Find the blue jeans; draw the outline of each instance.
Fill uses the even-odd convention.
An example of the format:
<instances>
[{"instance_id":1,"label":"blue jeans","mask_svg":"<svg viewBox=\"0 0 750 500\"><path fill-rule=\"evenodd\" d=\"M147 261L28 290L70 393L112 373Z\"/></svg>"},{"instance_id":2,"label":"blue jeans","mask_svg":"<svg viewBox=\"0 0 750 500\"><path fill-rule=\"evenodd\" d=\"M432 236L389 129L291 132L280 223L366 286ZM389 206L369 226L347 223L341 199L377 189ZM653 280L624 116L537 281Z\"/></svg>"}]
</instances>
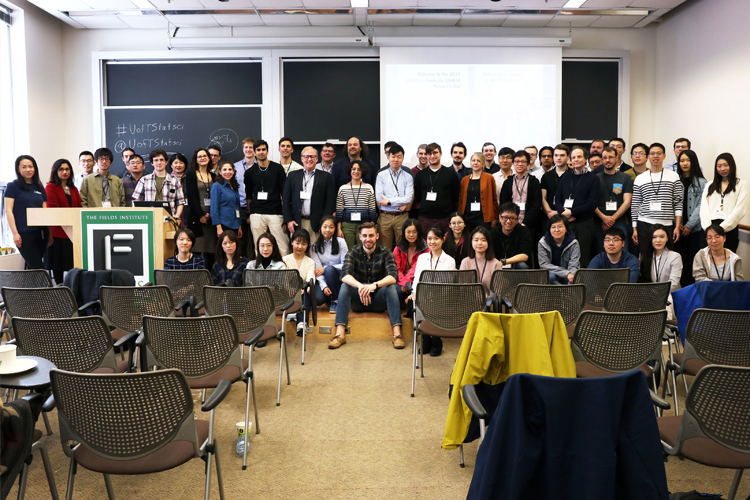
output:
<instances>
[{"instance_id":1,"label":"blue jeans","mask_svg":"<svg viewBox=\"0 0 750 500\"><path fill-rule=\"evenodd\" d=\"M527 270L530 269L528 262L519 262L511 265L511 269L523 270Z\"/></svg>"},{"instance_id":2,"label":"blue jeans","mask_svg":"<svg viewBox=\"0 0 750 500\"><path fill-rule=\"evenodd\" d=\"M371 295L371 302L369 306L363 306L357 289L345 283L341 283L338 299L338 306L335 325L347 325L350 309L356 312L381 312L387 309L391 326L402 325L398 295L398 284L393 284L386 287L377 289L375 293Z\"/></svg>"},{"instance_id":3,"label":"blue jeans","mask_svg":"<svg viewBox=\"0 0 750 500\"><path fill-rule=\"evenodd\" d=\"M549 278L550 284L558 284L565 285L570 284L570 283L567 277L560 277L552 272L551 270L549 273Z\"/></svg>"},{"instance_id":4,"label":"blue jeans","mask_svg":"<svg viewBox=\"0 0 750 500\"><path fill-rule=\"evenodd\" d=\"M318 283L316 283L315 294L316 292L316 300L318 305L326 304L330 302L338 299L339 291L341 285L340 276L340 271L336 268L330 265L325 267L323 275L327 285L333 294L330 296L326 296Z\"/></svg>"},{"instance_id":5,"label":"blue jeans","mask_svg":"<svg viewBox=\"0 0 750 500\"><path fill-rule=\"evenodd\" d=\"M595 230L596 254L600 253L604 251L604 231L602 228L601 218L596 217L594 222L595 226ZM628 252L629 250L629 241L632 234L630 226L621 218L614 223L612 227L620 228L625 233L625 239L623 251Z\"/></svg>"}]
</instances>

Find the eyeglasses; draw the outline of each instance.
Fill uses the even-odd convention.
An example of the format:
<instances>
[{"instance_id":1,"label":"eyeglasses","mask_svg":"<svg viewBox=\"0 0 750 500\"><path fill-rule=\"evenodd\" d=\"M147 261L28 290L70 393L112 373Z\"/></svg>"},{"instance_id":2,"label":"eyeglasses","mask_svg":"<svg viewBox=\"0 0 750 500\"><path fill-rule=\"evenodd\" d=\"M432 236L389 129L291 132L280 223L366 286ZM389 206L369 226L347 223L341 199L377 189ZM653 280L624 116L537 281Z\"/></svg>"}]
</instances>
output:
<instances>
[{"instance_id":1,"label":"eyeglasses","mask_svg":"<svg viewBox=\"0 0 750 500\"><path fill-rule=\"evenodd\" d=\"M504 222L513 222L518 220L520 218L516 217L501 216L500 219Z\"/></svg>"},{"instance_id":2,"label":"eyeglasses","mask_svg":"<svg viewBox=\"0 0 750 500\"><path fill-rule=\"evenodd\" d=\"M650 151L649 156L662 156L665 154L662 152L658 152L659 151L655 152L651 152Z\"/></svg>"},{"instance_id":3,"label":"eyeglasses","mask_svg":"<svg viewBox=\"0 0 750 500\"><path fill-rule=\"evenodd\" d=\"M635 151L631 153L631 156L642 156L646 154L647 153L639 151Z\"/></svg>"},{"instance_id":4,"label":"eyeglasses","mask_svg":"<svg viewBox=\"0 0 750 500\"><path fill-rule=\"evenodd\" d=\"M316 159L317 157L317 155L303 155L302 154L301 159Z\"/></svg>"},{"instance_id":5,"label":"eyeglasses","mask_svg":"<svg viewBox=\"0 0 750 500\"><path fill-rule=\"evenodd\" d=\"M604 241L604 243L614 243L624 241L620 238L605 238Z\"/></svg>"},{"instance_id":6,"label":"eyeglasses","mask_svg":"<svg viewBox=\"0 0 750 500\"><path fill-rule=\"evenodd\" d=\"M453 226L458 226L465 225L465 222L461 221L456 221L454 222L450 222L450 225Z\"/></svg>"}]
</instances>

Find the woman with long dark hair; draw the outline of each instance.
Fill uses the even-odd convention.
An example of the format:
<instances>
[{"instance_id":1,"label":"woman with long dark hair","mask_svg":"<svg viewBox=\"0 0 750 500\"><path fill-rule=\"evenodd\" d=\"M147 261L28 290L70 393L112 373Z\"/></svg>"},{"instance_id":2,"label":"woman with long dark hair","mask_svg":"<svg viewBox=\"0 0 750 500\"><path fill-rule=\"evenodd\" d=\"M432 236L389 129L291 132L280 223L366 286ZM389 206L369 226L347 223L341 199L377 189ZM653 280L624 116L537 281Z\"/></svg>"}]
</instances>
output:
<instances>
[{"instance_id":1,"label":"woman with long dark hair","mask_svg":"<svg viewBox=\"0 0 750 500\"><path fill-rule=\"evenodd\" d=\"M340 274L344 259L348 251L348 247L345 239L336 235L336 219L330 215L322 217L319 237L312 246L311 255L315 264L316 288L316 304L329 304L329 312L334 315L337 311L337 299L341 283Z\"/></svg>"},{"instance_id":2,"label":"woman with long dark hair","mask_svg":"<svg viewBox=\"0 0 750 500\"><path fill-rule=\"evenodd\" d=\"M351 181L341 186L338 192L335 211L338 223L338 237L345 238L348 248L353 248L358 243L359 226L365 222L377 222L377 216L374 187L362 180L368 176L369 168L363 160L353 160L346 166L346 174L351 177Z\"/></svg>"},{"instance_id":3,"label":"woman with long dark hair","mask_svg":"<svg viewBox=\"0 0 750 500\"><path fill-rule=\"evenodd\" d=\"M236 233L231 230L226 230L219 236L216 251L215 250L216 260L211 270L211 274L214 286L224 285L237 287L242 286L242 279L243 272L249 262L247 258L241 256L238 249L239 239Z\"/></svg>"},{"instance_id":4,"label":"woman with long dark hair","mask_svg":"<svg viewBox=\"0 0 750 500\"><path fill-rule=\"evenodd\" d=\"M675 291L681 288L680 282L683 274L683 262L680 254L672 249L672 243L669 238L666 228L660 224L654 224L651 243L641 257L640 268L640 282L647 283L671 282L670 294ZM671 296L667 308L669 320L674 318Z\"/></svg>"},{"instance_id":5,"label":"woman with long dark hair","mask_svg":"<svg viewBox=\"0 0 750 500\"><path fill-rule=\"evenodd\" d=\"M250 262L247 267L249 269L285 269L286 265L284 263L275 237L271 233L267 232L260 235L256 244L256 259Z\"/></svg>"},{"instance_id":6,"label":"woman with long dark hair","mask_svg":"<svg viewBox=\"0 0 750 500\"><path fill-rule=\"evenodd\" d=\"M684 190L683 197L683 211L680 240L675 244L675 250L681 255L683 263L691 263L699 250L704 240L701 225L700 209L702 204L703 193L707 182L703 176L699 161L696 154L691 150L684 150L679 155L677 165ZM691 266L683 266L682 275L680 282L682 287L688 286L694 282Z\"/></svg>"},{"instance_id":7,"label":"woman with long dark hair","mask_svg":"<svg viewBox=\"0 0 750 500\"><path fill-rule=\"evenodd\" d=\"M308 282L315 277L315 263L310 256L310 233L305 229L297 229L290 238L291 253L283 257L283 261L288 269L296 269L304 282ZM304 293L302 298L306 311L306 317L304 317L302 312L297 313L297 336L303 336L303 330L306 324L309 324L310 300L308 293ZM307 333L312 333L311 327Z\"/></svg>"},{"instance_id":8,"label":"woman with long dark hair","mask_svg":"<svg viewBox=\"0 0 750 500\"><path fill-rule=\"evenodd\" d=\"M715 160L714 180L705 187L700 210L701 224L705 231L711 224L719 224L726 234L726 240L725 247L733 252L737 251L739 240L739 230L738 225L747 211L750 199L750 185L744 180L737 178L737 167L733 155L729 153L721 153Z\"/></svg>"},{"instance_id":9,"label":"woman with long dark hair","mask_svg":"<svg viewBox=\"0 0 750 500\"><path fill-rule=\"evenodd\" d=\"M210 193L216 177L210 171L210 156L207 149L201 148L195 151L188 171L185 176L183 185L184 193L187 204L186 227L192 230L196 236L196 240L193 246L192 250L201 254L205 259L207 268L211 268L214 260L214 252L216 247L217 237L215 230L211 222L210 209Z\"/></svg>"},{"instance_id":10,"label":"woman with long dark hair","mask_svg":"<svg viewBox=\"0 0 750 500\"><path fill-rule=\"evenodd\" d=\"M219 176L217 178L217 182L211 187L211 222L215 225L217 237L225 231L230 229L238 234L241 239L242 233L240 215L240 209L239 186L235 176L235 169L233 163L228 160L221 160L218 165Z\"/></svg>"},{"instance_id":11,"label":"woman with long dark hair","mask_svg":"<svg viewBox=\"0 0 750 500\"><path fill-rule=\"evenodd\" d=\"M191 230L184 228L178 230L175 235L174 240L176 255L165 260L164 270L188 270L205 269L205 260L202 256L194 254L191 250L195 242L195 235Z\"/></svg>"},{"instance_id":12,"label":"woman with long dark hair","mask_svg":"<svg viewBox=\"0 0 750 500\"><path fill-rule=\"evenodd\" d=\"M464 258L468 256L471 245L469 238L470 232L466 230L467 225L465 214L458 212L453 212L449 218L449 228L446 234L444 245L444 250L453 258L455 262L460 263Z\"/></svg>"},{"instance_id":13,"label":"woman with long dark hair","mask_svg":"<svg viewBox=\"0 0 750 500\"><path fill-rule=\"evenodd\" d=\"M73 172L71 163L65 159L58 159L52 167L49 181L45 188L47 199L47 208L53 208L58 207L63 208L82 207L82 202L78 190L75 186L73 179ZM49 227L52 239L52 245L47 248L46 255L46 268L52 272L55 282L61 285L65 273L74 267L73 244L63 229L59 226Z\"/></svg>"},{"instance_id":14,"label":"woman with long dark hair","mask_svg":"<svg viewBox=\"0 0 750 500\"><path fill-rule=\"evenodd\" d=\"M502 264L495 256L491 236L489 231L486 227L478 226L472 233L470 238L471 244L469 251L469 255L463 259L460 265L461 270L476 269L479 281L483 284L488 300L488 306L491 302L490 295L490 287L492 276L495 270L502 269Z\"/></svg>"},{"instance_id":15,"label":"woman with long dark hair","mask_svg":"<svg viewBox=\"0 0 750 500\"><path fill-rule=\"evenodd\" d=\"M53 244L47 227L29 226L27 222L27 208L47 208L47 197L46 192L40 180L39 172L36 161L31 155L20 155L15 162L16 179L8 184L5 191L5 211L9 227L12 233L14 242L25 261L27 269L44 269L43 258L47 246Z\"/></svg>"}]
</instances>

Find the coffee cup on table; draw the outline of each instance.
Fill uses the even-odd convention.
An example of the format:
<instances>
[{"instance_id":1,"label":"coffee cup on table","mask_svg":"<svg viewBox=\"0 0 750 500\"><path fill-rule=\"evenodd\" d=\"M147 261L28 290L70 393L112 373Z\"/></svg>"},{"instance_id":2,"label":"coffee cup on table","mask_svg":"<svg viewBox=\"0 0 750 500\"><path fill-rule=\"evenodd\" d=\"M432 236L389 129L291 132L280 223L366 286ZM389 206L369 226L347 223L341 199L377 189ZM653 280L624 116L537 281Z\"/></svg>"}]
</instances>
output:
<instances>
[{"instance_id":1,"label":"coffee cup on table","mask_svg":"<svg viewBox=\"0 0 750 500\"><path fill-rule=\"evenodd\" d=\"M17 346L10 344L0 345L0 369L5 370L13 369L12 368L15 363L16 359L16 354Z\"/></svg>"}]
</instances>

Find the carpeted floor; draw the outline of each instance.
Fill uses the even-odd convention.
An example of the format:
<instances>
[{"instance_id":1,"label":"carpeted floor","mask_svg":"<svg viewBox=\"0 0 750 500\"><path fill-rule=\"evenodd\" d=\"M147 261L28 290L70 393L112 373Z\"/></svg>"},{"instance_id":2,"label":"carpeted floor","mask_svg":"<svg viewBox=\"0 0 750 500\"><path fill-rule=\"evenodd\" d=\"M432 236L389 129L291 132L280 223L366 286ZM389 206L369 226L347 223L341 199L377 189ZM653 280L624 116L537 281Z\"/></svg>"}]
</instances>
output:
<instances>
[{"instance_id":1,"label":"carpeted floor","mask_svg":"<svg viewBox=\"0 0 750 500\"><path fill-rule=\"evenodd\" d=\"M342 348L335 351L327 350L327 335L311 335L305 366L300 366L301 340L292 336L289 350L292 385L282 385L282 405L275 407L278 366L278 343L272 343L254 353L261 434L253 433L248 471L241 471L241 458L235 453L236 423L244 418L244 384L237 384L217 411L216 426L227 499L458 499L466 497L475 462L476 444L465 445L466 469L458 468L459 452L440 449L448 404L447 391L449 376L460 342L447 340L442 357L425 359L425 379L417 378L415 398L410 397L411 338L405 350L395 351L388 340L357 339L356 331ZM203 462L195 460L174 470L143 477L113 476L114 493L118 499L173 499L202 498L204 482ZM666 465L670 491L697 491L727 494L734 472L711 469L691 462L671 458ZM42 438L48 445L60 497L64 498L69 463L60 446L56 412L50 414L54 435ZM102 476L79 468L74 491L75 500L107 498ZM41 462L36 456L31 468L26 499L50 498ZM750 496L750 478L741 485L738 500ZM219 499L215 473L211 497Z\"/></svg>"}]
</instances>

